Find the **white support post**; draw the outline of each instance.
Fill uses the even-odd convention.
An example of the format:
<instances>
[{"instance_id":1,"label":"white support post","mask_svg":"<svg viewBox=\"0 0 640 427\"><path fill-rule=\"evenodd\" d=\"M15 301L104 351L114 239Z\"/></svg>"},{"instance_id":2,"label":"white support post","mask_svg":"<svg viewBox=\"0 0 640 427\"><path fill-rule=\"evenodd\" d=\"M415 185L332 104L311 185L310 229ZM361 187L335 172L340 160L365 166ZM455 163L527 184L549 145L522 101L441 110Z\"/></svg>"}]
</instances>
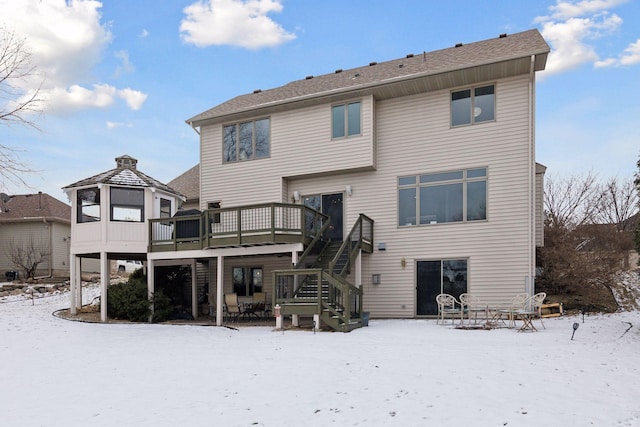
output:
<instances>
[{"instance_id":1,"label":"white support post","mask_svg":"<svg viewBox=\"0 0 640 427\"><path fill-rule=\"evenodd\" d=\"M196 260L192 258L191 265L191 277L192 309L192 315L195 320L198 316L198 301L197 288L196 265Z\"/></svg>"},{"instance_id":2,"label":"white support post","mask_svg":"<svg viewBox=\"0 0 640 427\"><path fill-rule=\"evenodd\" d=\"M299 315L295 314L292 314L292 327L299 327ZM292 266L294 266L295 267L298 261L298 255L297 251L292 251ZM294 294L297 290L298 286L298 277L294 275L294 281L293 288Z\"/></svg>"},{"instance_id":3,"label":"white support post","mask_svg":"<svg viewBox=\"0 0 640 427\"><path fill-rule=\"evenodd\" d=\"M76 255L72 254L70 256L70 260L69 264L70 268L70 311L71 315L77 315L76 300L76 293L77 281L76 268L77 270L76 261Z\"/></svg>"},{"instance_id":4,"label":"white support post","mask_svg":"<svg viewBox=\"0 0 640 427\"><path fill-rule=\"evenodd\" d=\"M314 314L313 316L314 328L315 330L319 330L320 328L320 323L321 323L320 319L320 315L318 314Z\"/></svg>"},{"instance_id":5,"label":"white support post","mask_svg":"<svg viewBox=\"0 0 640 427\"><path fill-rule=\"evenodd\" d=\"M216 294L217 298L216 311L216 326L222 326L223 320L223 303L224 305L223 296L223 275L224 261L224 257L218 256L217 262L216 281Z\"/></svg>"},{"instance_id":6,"label":"white support post","mask_svg":"<svg viewBox=\"0 0 640 427\"><path fill-rule=\"evenodd\" d=\"M154 260L147 260L147 281L148 299L152 299L155 292L155 271ZM153 313L155 309L154 305L152 303L151 307L150 322L152 319Z\"/></svg>"},{"instance_id":7,"label":"white support post","mask_svg":"<svg viewBox=\"0 0 640 427\"><path fill-rule=\"evenodd\" d=\"M82 308L82 304L83 300L82 295L82 258L77 257L77 261L76 278L77 283L76 290L76 309L79 310Z\"/></svg>"},{"instance_id":8,"label":"white support post","mask_svg":"<svg viewBox=\"0 0 640 427\"><path fill-rule=\"evenodd\" d=\"M108 270L109 262L106 252L100 252L100 270L101 292L101 322L107 322L107 299L108 297L107 292L109 281L110 275Z\"/></svg>"}]
</instances>

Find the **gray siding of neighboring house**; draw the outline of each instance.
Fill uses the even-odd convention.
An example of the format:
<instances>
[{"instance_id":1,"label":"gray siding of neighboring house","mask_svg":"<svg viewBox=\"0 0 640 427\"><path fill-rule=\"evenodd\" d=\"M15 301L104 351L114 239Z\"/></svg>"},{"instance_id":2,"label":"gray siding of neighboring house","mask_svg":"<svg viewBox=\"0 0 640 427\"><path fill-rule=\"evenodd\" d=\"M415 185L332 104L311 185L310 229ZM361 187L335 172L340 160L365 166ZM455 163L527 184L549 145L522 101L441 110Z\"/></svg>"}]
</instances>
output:
<instances>
[{"instance_id":1,"label":"gray siding of neighboring house","mask_svg":"<svg viewBox=\"0 0 640 427\"><path fill-rule=\"evenodd\" d=\"M70 225L53 222L38 221L3 223L0 227L0 240L2 244L0 251L0 279L4 279L4 272L18 269L11 261L10 257L11 247L21 247L25 249L31 246L31 241L36 250L43 250L48 254L38 266L36 272L36 277L52 275L58 277L68 277L68 247L63 238L70 235Z\"/></svg>"}]
</instances>

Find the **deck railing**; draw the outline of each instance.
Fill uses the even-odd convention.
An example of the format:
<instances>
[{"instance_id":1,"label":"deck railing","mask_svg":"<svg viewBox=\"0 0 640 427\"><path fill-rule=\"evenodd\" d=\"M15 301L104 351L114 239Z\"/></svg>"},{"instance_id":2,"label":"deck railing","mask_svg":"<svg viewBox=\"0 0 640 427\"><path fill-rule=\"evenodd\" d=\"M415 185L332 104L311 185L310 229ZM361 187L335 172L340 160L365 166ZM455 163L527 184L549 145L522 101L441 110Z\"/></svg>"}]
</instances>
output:
<instances>
[{"instance_id":1,"label":"deck railing","mask_svg":"<svg viewBox=\"0 0 640 427\"><path fill-rule=\"evenodd\" d=\"M228 208L208 209L199 214L149 220L149 252L188 250L235 246L244 246L274 243L302 243L307 244L319 234L328 217L323 214L303 205L279 203L269 203Z\"/></svg>"}]
</instances>

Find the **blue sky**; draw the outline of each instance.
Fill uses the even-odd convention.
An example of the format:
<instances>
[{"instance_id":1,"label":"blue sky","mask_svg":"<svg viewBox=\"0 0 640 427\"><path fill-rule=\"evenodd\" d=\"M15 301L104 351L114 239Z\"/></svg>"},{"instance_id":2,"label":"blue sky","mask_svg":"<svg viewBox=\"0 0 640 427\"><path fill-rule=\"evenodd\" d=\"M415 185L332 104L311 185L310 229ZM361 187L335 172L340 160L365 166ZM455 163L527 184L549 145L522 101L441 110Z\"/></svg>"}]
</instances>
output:
<instances>
[{"instance_id":1,"label":"blue sky","mask_svg":"<svg viewBox=\"0 0 640 427\"><path fill-rule=\"evenodd\" d=\"M276 87L305 77L398 58L407 54L435 50L538 27L552 48L546 71L537 74L537 160L549 167L548 173L557 176L594 172L603 180L613 177L632 178L640 152L640 4L632 0L535 1L491 0L480 2L453 0L442 2L419 0L390 1L358 0L180 0L164 1L0 0L0 26L25 40L39 75L16 88L26 93L41 84L42 113L31 117L41 130L17 125L0 125L0 144L17 149L19 160L39 172L25 176L28 186L9 181L0 182L5 193L20 194L43 191L66 202L61 187L114 167L114 158L125 153L139 159L138 169L166 183L199 162L199 139L184 120L233 97L260 89Z\"/></svg>"}]
</instances>

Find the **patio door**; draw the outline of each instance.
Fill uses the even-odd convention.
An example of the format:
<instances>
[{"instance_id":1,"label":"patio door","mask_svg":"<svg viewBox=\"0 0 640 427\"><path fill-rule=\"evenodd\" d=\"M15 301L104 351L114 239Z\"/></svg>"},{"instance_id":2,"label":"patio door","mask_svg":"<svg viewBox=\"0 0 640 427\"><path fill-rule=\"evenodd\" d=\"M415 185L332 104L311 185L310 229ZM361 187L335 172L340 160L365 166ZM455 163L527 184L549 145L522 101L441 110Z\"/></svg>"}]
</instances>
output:
<instances>
[{"instance_id":1,"label":"patio door","mask_svg":"<svg viewBox=\"0 0 640 427\"><path fill-rule=\"evenodd\" d=\"M435 299L438 294L443 293L448 293L459 299L460 294L467 292L467 259L460 259L458 260L446 260L418 261L416 269L416 314L420 316L423 315L437 315L438 311Z\"/></svg>"},{"instance_id":2,"label":"patio door","mask_svg":"<svg viewBox=\"0 0 640 427\"><path fill-rule=\"evenodd\" d=\"M304 204L309 207L323 213L331 219L330 227L325 231L324 238L339 241L343 240L343 193L333 193L335 194L330 194L307 196L304 197Z\"/></svg>"}]
</instances>

